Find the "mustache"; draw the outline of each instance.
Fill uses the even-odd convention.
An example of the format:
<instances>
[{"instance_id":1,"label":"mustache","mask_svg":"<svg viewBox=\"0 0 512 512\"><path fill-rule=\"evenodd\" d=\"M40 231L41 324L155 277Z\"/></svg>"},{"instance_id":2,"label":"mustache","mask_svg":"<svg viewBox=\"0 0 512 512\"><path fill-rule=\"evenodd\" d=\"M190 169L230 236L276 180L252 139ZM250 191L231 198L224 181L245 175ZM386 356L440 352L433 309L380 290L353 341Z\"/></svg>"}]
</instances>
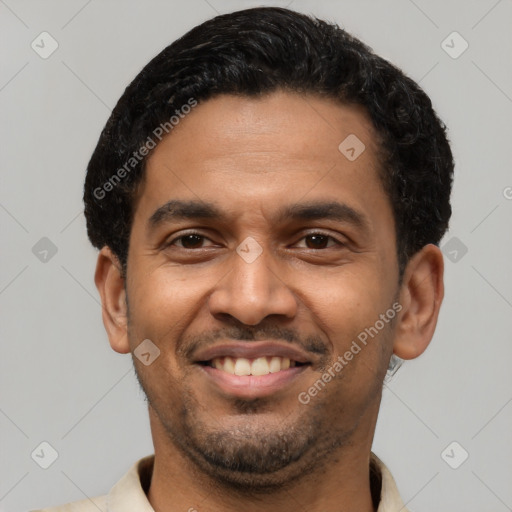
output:
<instances>
[{"instance_id":1,"label":"mustache","mask_svg":"<svg viewBox=\"0 0 512 512\"><path fill-rule=\"evenodd\" d=\"M292 330L270 325L264 328L234 327L225 328L208 333L185 337L178 345L177 353L190 360L196 351L214 345L216 341L220 340L225 341L261 341L265 340L284 341L300 347L307 352L321 356L327 356L329 352L326 342L323 341L321 337L314 335L309 335L302 337Z\"/></svg>"}]
</instances>

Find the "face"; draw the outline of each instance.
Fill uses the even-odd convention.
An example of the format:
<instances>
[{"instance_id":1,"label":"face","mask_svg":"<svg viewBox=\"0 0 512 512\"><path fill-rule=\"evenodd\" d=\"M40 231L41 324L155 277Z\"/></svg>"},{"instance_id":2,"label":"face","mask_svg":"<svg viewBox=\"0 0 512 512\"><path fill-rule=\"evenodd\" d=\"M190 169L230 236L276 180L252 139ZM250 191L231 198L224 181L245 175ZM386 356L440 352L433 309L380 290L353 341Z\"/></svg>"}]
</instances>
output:
<instances>
[{"instance_id":1,"label":"face","mask_svg":"<svg viewBox=\"0 0 512 512\"><path fill-rule=\"evenodd\" d=\"M375 134L363 109L315 97L279 92L260 98L220 96L198 105L151 153L136 203L127 265L128 335L131 352L146 338L159 348L160 356L147 366L134 357L137 374L149 401L155 442L174 447L194 466L233 486L264 488L279 485L326 463L337 447L359 445L370 447L385 373L392 350L395 323L388 312L399 294L394 221L389 200L378 177L379 160ZM352 133L366 146L354 143L337 148Z\"/></svg>"}]
</instances>

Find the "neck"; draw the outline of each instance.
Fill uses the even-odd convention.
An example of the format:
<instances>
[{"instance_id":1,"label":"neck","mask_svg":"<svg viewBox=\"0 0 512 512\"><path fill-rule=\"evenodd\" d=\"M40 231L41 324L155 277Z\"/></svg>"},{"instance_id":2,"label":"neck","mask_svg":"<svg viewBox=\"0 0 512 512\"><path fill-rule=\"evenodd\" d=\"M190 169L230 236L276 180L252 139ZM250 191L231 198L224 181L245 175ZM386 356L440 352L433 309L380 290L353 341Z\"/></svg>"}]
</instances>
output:
<instances>
[{"instance_id":1,"label":"neck","mask_svg":"<svg viewBox=\"0 0 512 512\"><path fill-rule=\"evenodd\" d=\"M313 465L319 470L305 473L281 488L265 493L251 493L249 489L241 490L228 487L210 475L203 472L172 443L150 407L150 419L155 449L155 458L148 498L155 512L168 512L179 511L238 512L242 509L246 512L258 512L263 509L269 512L294 512L298 510L321 510L325 512L347 512L355 510L362 512L375 512L376 508L373 503L370 487L370 453L377 413L373 413L357 430L348 442L334 449L322 463Z\"/></svg>"}]
</instances>

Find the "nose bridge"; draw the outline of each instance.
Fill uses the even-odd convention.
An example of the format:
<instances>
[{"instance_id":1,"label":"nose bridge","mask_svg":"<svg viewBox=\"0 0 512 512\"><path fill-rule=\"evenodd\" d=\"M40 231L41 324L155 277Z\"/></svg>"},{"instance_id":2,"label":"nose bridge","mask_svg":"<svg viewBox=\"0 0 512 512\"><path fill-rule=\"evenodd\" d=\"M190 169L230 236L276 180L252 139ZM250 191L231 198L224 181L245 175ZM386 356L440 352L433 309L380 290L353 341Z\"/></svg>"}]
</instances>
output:
<instances>
[{"instance_id":1,"label":"nose bridge","mask_svg":"<svg viewBox=\"0 0 512 512\"><path fill-rule=\"evenodd\" d=\"M218 285L210 297L210 309L212 314L226 313L249 325L255 325L269 315L275 314L291 317L295 314L297 304L293 292L279 274L272 252L269 248L263 246L252 237L248 237L234 250L230 263L231 269Z\"/></svg>"},{"instance_id":2,"label":"nose bridge","mask_svg":"<svg viewBox=\"0 0 512 512\"><path fill-rule=\"evenodd\" d=\"M233 257L233 281L238 290L245 293L246 292L250 295L252 290L255 297L271 292L273 278L275 275L272 269L272 257L271 252L268 248L261 245L252 237L247 237L236 249L236 256Z\"/></svg>"}]
</instances>

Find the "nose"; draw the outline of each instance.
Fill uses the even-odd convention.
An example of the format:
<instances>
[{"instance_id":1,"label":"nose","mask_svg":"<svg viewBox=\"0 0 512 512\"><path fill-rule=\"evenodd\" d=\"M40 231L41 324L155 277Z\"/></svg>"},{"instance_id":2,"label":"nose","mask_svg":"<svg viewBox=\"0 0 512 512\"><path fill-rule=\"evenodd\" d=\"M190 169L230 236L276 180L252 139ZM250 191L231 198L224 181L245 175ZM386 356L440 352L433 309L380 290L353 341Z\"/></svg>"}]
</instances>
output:
<instances>
[{"instance_id":1,"label":"nose","mask_svg":"<svg viewBox=\"0 0 512 512\"><path fill-rule=\"evenodd\" d=\"M256 325L269 315L281 315L291 319L296 315L297 307L297 301L293 292L286 283L282 271L281 275L269 250L265 249L254 261L246 260L237 252L233 252L231 269L217 284L209 299L209 306L211 314L215 316L228 314L246 325Z\"/></svg>"}]
</instances>

